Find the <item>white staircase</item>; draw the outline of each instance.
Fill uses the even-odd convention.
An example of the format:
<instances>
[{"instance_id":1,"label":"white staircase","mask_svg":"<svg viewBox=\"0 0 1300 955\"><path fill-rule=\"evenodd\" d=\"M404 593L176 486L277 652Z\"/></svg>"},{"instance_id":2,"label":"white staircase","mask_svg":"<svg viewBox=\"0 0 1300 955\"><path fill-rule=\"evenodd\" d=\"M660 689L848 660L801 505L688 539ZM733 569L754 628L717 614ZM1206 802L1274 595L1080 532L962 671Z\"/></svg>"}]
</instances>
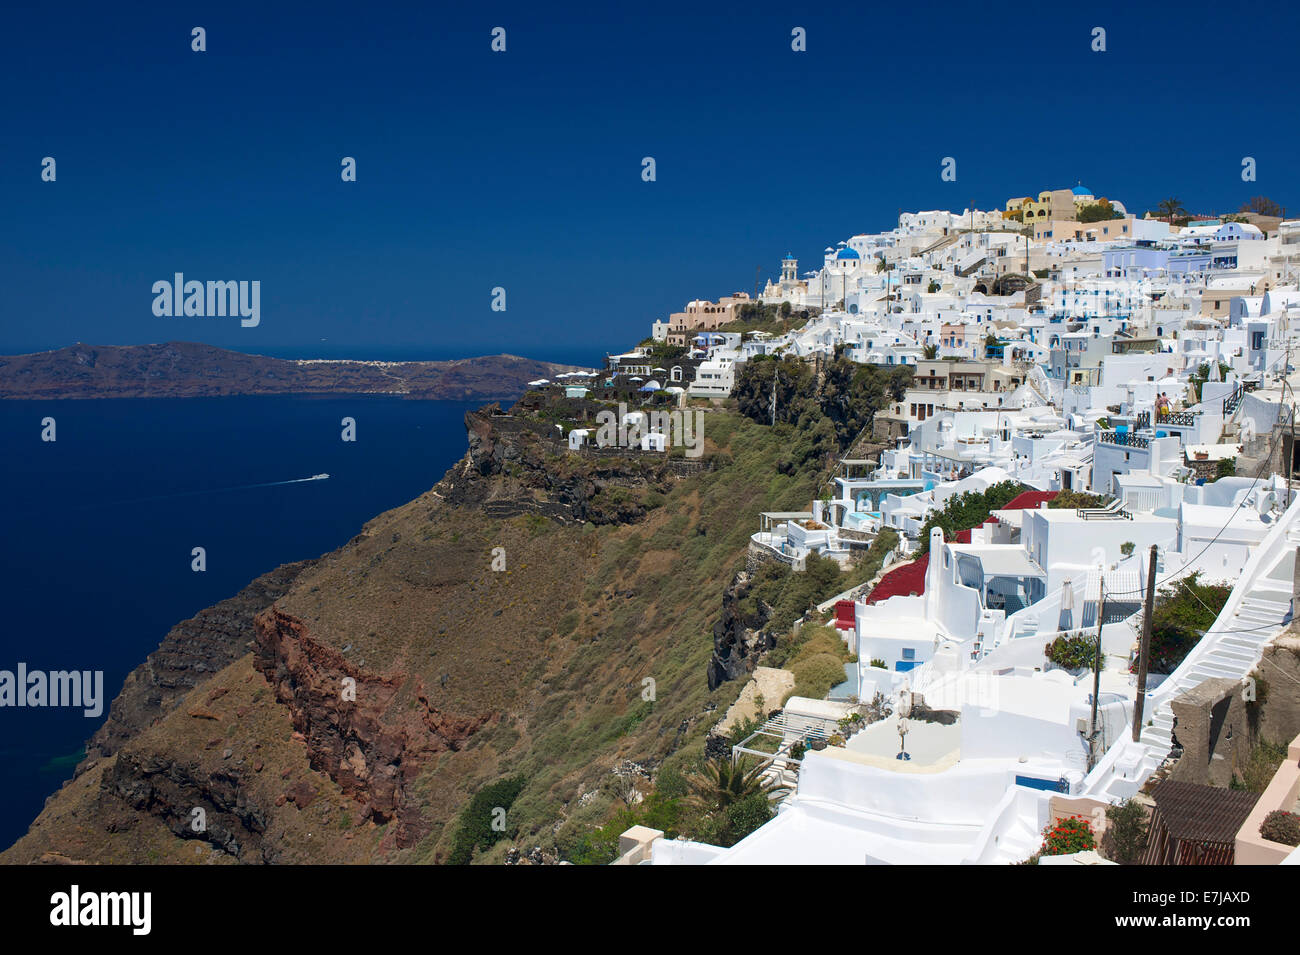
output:
<instances>
[{"instance_id":1,"label":"white staircase","mask_svg":"<svg viewBox=\"0 0 1300 955\"><path fill-rule=\"evenodd\" d=\"M1219 616L1205 636L1173 674L1149 695L1139 743L1127 738L1114 746L1085 782L1087 794L1113 801L1132 797L1171 753L1173 724L1171 700L1211 678L1224 678L1242 681L1258 666L1264 648L1287 627L1291 598L1290 573L1279 574L1279 570L1291 570L1291 556L1300 545L1300 512L1294 502L1273 530L1257 548Z\"/></svg>"},{"instance_id":2,"label":"white staircase","mask_svg":"<svg viewBox=\"0 0 1300 955\"><path fill-rule=\"evenodd\" d=\"M1007 865L1021 863L1038 851L1043 844L1043 834L1029 824L1028 820L1022 815L1017 815L1009 828L1004 832L999 834L998 842L988 863L992 865Z\"/></svg>"}]
</instances>

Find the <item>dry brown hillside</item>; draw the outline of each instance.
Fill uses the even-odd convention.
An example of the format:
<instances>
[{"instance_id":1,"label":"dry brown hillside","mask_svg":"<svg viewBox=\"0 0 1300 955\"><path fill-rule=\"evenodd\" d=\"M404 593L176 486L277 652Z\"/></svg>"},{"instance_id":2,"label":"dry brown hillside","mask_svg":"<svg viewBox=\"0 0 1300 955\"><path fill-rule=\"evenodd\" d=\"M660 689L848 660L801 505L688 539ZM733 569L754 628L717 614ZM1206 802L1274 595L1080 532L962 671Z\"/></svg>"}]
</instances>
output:
<instances>
[{"instance_id":1,"label":"dry brown hillside","mask_svg":"<svg viewBox=\"0 0 1300 955\"><path fill-rule=\"evenodd\" d=\"M524 787L509 809L509 838L483 857L494 862L511 846L553 848L566 834L598 823L612 769L630 760L646 772L700 750L704 732L740 690L734 681L710 692L706 676L723 592L740 566L760 510L803 508L813 493L813 474L780 475L774 467L789 437L721 410L707 413L704 462L586 457L561 451L510 417L483 412L468 416L471 453L426 495L370 521L351 542L321 559L270 574L239 597L175 629L151 666L132 674L124 700L74 780L53 796L31 829L0 861L335 862L433 862L447 859L457 814L473 794L504 777L521 777ZM191 665L185 654L199 644L221 667L212 675ZM192 827L195 808L203 810L205 831ZM646 678L654 680L654 701L643 700ZM152 689L160 673L171 685L165 693Z\"/></svg>"}]
</instances>

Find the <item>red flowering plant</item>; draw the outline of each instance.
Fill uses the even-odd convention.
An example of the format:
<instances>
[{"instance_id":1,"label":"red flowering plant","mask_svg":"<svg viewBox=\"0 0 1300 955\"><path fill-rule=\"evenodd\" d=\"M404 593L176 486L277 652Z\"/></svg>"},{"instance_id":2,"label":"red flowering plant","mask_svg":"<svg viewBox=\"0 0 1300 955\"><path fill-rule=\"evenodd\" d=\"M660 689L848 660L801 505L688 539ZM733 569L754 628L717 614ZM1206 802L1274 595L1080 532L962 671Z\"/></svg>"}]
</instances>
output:
<instances>
[{"instance_id":1,"label":"red flowering plant","mask_svg":"<svg viewBox=\"0 0 1300 955\"><path fill-rule=\"evenodd\" d=\"M1097 844L1095 836L1088 821L1081 816L1069 816L1051 823L1043 830L1044 840L1039 855L1066 855L1096 848Z\"/></svg>"}]
</instances>

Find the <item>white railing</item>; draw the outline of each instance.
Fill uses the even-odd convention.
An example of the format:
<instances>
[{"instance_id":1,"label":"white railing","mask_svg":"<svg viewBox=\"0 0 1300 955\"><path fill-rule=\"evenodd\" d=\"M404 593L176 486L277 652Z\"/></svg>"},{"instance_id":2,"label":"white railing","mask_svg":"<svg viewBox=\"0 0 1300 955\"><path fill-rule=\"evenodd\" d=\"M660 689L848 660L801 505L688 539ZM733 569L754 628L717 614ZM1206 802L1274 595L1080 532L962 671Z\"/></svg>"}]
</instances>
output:
<instances>
[{"instance_id":1,"label":"white railing","mask_svg":"<svg viewBox=\"0 0 1300 955\"><path fill-rule=\"evenodd\" d=\"M1237 629L1234 619L1242 604L1288 551L1294 551L1297 546L1288 540L1288 531L1300 515L1300 496L1291 504L1258 546L1254 549L1228 599L1210 629L1162 685L1148 695L1149 712L1162 702L1182 691L1181 678L1191 673L1204 658L1214 652L1225 637L1230 637Z\"/></svg>"},{"instance_id":2,"label":"white railing","mask_svg":"<svg viewBox=\"0 0 1300 955\"><path fill-rule=\"evenodd\" d=\"M1153 718L1159 709L1189 688L1189 675L1220 646L1222 640L1239 631L1233 620L1244 602L1295 545L1288 538L1288 533L1300 517L1300 498L1296 498L1252 553L1225 604L1212 626L1173 672L1157 687L1147 694L1144 712L1147 718ZM1110 747L1085 781L1085 793L1104 798L1121 768L1126 773L1135 769L1140 770L1135 777L1123 779L1129 791L1137 791L1145 781L1146 773L1142 763L1151 756L1149 743L1135 742L1126 733L1118 742Z\"/></svg>"}]
</instances>

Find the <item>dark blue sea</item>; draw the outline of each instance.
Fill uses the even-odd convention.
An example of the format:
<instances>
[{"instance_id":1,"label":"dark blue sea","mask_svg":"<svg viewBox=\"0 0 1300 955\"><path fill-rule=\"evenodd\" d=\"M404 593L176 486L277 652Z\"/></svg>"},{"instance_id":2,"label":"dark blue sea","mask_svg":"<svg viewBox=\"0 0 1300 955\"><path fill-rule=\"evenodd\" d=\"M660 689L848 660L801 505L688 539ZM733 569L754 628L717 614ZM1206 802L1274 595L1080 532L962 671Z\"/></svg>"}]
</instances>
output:
<instances>
[{"instance_id":1,"label":"dark blue sea","mask_svg":"<svg viewBox=\"0 0 1300 955\"><path fill-rule=\"evenodd\" d=\"M229 398L0 401L0 647L0 670L14 671L21 660L31 670L104 670L103 713L94 720L73 709L0 707L0 848L19 837L80 760L82 744L102 722L127 673L142 662L174 624L239 591L253 579L282 563L317 556L343 545L373 516L415 498L436 483L466 449L463 414L483 402L411 401L388 397L233 397ZM191 571L191 550L206 548L207 571ZM357 441L343 442L341 418L355 418ZM41 441L42 418L54 417L57 441ZM328 472L328 480L258 487L317 475Z\"/></svg>"}]
</instances>

